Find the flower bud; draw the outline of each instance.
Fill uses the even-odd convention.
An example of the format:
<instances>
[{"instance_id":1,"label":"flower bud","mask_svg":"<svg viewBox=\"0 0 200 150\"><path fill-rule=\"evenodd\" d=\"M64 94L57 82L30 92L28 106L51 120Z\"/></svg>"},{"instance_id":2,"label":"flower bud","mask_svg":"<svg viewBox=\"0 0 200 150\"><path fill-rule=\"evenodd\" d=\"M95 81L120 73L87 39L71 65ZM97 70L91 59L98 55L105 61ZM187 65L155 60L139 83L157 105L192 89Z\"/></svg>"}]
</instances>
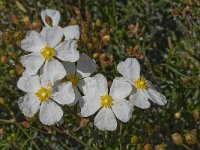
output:
<instances>
[{"instance_id":1,"label":"flower bud","mask_svg":"<svg viewBox=\"0 0 200 150\"><path fill-rule=\"evenodd\" d=\"M88 123L89 123L89 119L82 118L80 122L80 127L83 128L87 127Z\"/></svg>"},{"instance_id":2,"label":"flower bud","mask_svg":"<svg viewBox=\"0 0 200 150\"><path fill-rule=\"evenodd\" d=\"M45 17L45 21L48 25L52 27L53 26L53 22L52 18L47 15Z\"/></svg>"},{"instance_id":3,"label":"flower bud","mask_svg":"<svg viewBox=\"0 0 200 150\"><path fill-rule=\"evenodd\" d=\"M180 119L181 117L181 111L179 111L174 114L175 119Z\"/></svg>"},{"instance_id":4,"label":"flower bud","mask_svg":"<svg viewBox=\"0 0 200 150\"><path fill-rule=\"evenodd\" d=\"M96 59L99 57L98 53L97 52L93 54L93 58Z\"/></svg>"},{"instance_id":5,"label":"flower bud","mask_svg":"<svg viewBox=\"0 0 200 150\"><path fill-rule=\"evenodd\" d=\"M177 145L182 145L183 144L183 140L182 136L178 133L175 133L171 135L172 137L173 142Z\"/></svg>"},{"instance_id":6,"label":"flower bud","mask_svg":"<svg viewBox=\"0 0 200 150\"><path fill-rule=\"evenodd\" d=\"M16 15L12 15L12 20L13 24L18 25L19 24L19 20L17 16Z\"/></svg>"},{"instance_id":7,"label":"flower bud","mask_svg":"<svg viewBox=\"0 0 200 150\"><path fill-rule=\"evenodd\" d=\"M2 56L0 59L2 63L6 64L8 61L8 57L6 56Z\"/></svg>"},{"instance_id":8,"label":"flower bud","mask_svg":"<svg viewBox=\"0 0 200 150\"><path fill-rule=\"evenodd\" d=\"M87 46L89 50L91 50L95 47L94 46L92 43L88 43Z\"/></svg>"},{"instance_id":9,"label":"flower bud","mask_svg":"<svg viewBox=\"0 0 200 150\"><path fill-rule=\"evenodd\" d=\"M166 146L168 146L164 143L160 144L155 146L155 150L166 150Z\"/></svg>"},{"instance_id":10,"label":"flower bud","mask_svg":"<svg viewBox=\"0 0 200 150\"><path fill-rule=\"evenodd\" d=\"M6 44L11 44L13 40L9 32L4 32L2 36L3 39Z\"/></svg>"},{"instance_id":11,"label":"flower bud","mask_svg":"<svg viewBox=\"0 0 200 150\"><path fill-rule=\"evenodd\" d=\"M0 105L4 105L5 103L5 101L3 97L0 97Z\"/></svg>"},{"instance_id":12,"label":"flower bud","mask_svg":"<svg viewBox=\"0 0 200 150\"><path fill-rule=\"evenodd\" d=\"M81 34L81 40L86 43L88 42L88 38L87 34Z\"/></svg>"},{"instance_id":13,"label":"flower bud","mask_svg":"<svg viewBox=\"0 0 200 150\"><path fill-rule=\"evenodd\" d=\"M196 130L185 133L184 138L185 136L185 140L188 144L192 145L196 144L197 140L197 135L195 131Z\"/></svg>"},{"instance_id":14,"label":"flower bud","mask_svg":"<svg viewBox=\"0 0 200 150\"><path fill-rule=\"evenodd\" d=\"M29 128L30 126L29 122L28 121L24 121L21 123L24 128Z\"/></svg>"},{"instance_id":15,"label":"flower bud","mask_svg":"<svg viewBox=\"0 0 200 150\"><path fill-rule=\"evenodd\" d=\"M15 70L18 75L22 75L25 70L21 65L16 65L15 68Z\"/></svg>"},{"instance_id":16,"label":"flower bud","mask_svg":"<svg viewBox=\"0 0 200 150\"><path fill-rule=\"evenodd\" d=\"M100 30L100 35L101 37L105 36L108 32L106 28L104 28Z\"/></svg>"},{"instance_id":17,"label":"flower bud","mask_svg":"<svg viewBox=\"0 0 200 150\"><path fill-rule=\"evenodd\" d=\"M153 150L152 145L150 144L145 144L143 148L143 150Z\"/></svg>"},{"instance_id":18,"label":"flower bud","mask_svg":"<svg viewBox=\"0 0 200 150\"><path fill-rule=\"evenodd\" d=\"M100 27L101 25L101 20L99 19L97 19L95 23L96 26Z\"/></svg>"},{"instance_id":19,"label":"flower bud","mask_svg":"<svg viewBox=\"0 0 200 150\"><path fill-rule=\"evenodd\" d=\"M109 35L105 35L105 37L104 35L102 39L103 43L105 43L106 44L110 42L110 36Z\"/></svg>"},{"instance_id":20,"label":"flower bud","mask_svg":"<svg viewBox=\"0 0 200 150\"><path fill-rule=\"evenodd\" d=\"M99 58L101 61L105 61L106 59L106 54L105 53L101 53L99 56Z\"/></svg>"},{"instance_id":21,"label":"flower bud","mask_svg":"<svg viewBox=\"0 0 200 150\"><path fill-rule=\"evenodd\" d=\"M133 135L131 139L131 143L133 144L137 144L139 141L139 140L138 136L134 135Z\"/></svg>"},{"instance_id":22,"label":"flower bud","mask_svg":"<svg viewBox=\"0 0 200 150\"><path fill-rule=\"evenodd\" d=\"M15 71L16 70L13 69L9 70L9 74L12 75L16 74L15 73Z\"/></svg>"},{"instance_id":23,"label":"flower bud","mask_svg":"<svg viewBox=\"0 0 200 150\"><path fill-rule=\"evenodd\" d=\"M200 121L200 110L196 109L193 111L193 117L195 120L196 121Z\"/></svg>"},{"instance_id":24,"label":"flower bud","mask_svg":"<svg viewBox=\"0 0 200 150\"><path fill-rule=\"evenodd\" d=\"M75 18L71 18L70 23L72 25L77 25L78 24L78 20Z\"/></svg>"}]
</instances>

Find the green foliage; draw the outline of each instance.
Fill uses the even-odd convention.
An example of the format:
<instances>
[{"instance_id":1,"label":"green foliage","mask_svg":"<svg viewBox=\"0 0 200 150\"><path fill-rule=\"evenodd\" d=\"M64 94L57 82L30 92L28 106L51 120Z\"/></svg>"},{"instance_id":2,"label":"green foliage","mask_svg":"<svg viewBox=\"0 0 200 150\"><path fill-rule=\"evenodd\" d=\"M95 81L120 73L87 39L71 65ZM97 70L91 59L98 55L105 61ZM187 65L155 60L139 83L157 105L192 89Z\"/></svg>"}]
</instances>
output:
<instances>
[{"instance_id":1,"label":"green foliage","mask_svg":"<svg viewBox=\"0 0 200 150\"><path fill-rule=\"evenodd\" d=\"M200 31L200 5L198 2L194 3L187 3L186 0L173 2L166 0L155 1L153 0L127 0L123 1L117 0L106 0L102 1L98 0L89 1L57 0L41 0L26 1L5 0L0 2L0 35L3 34L0 40L0 55L1 59L0 66L0 100L0 149L4 150L11 149L88 149L124 149L141 150L145 144L150 143L154 146L159 144L166 143L168 149L184 149L174 144L171 138L171 134L177 132L182 135L190 130L196 129L199 134L200 108ZM65 26L77 21L81 27L82 32L84 28L83 24L92 25L85 31L89 39L79 45L81 52L85 52L92 57L96 54L95 58L100 68L102 68L101 73L105 74L110 81L116 76L120 76L115 66L127 57L135 57L139 60L143 67L142 73L167 97L168 104L162 107L152 104L151 108L146 110L135 108L131 121L125 124L120 122L116 131L112 132L100 132L93 124L93 117L90 117L89 123L80 116L80 111L78 106L70 107L62 107L65 112L64 123L49 127L43 125L38 121L38 117L30 118L25 118L20 111L17 104L18 98L24 94L16 88L16 82L21 74L20 56L24 53L20 48L20 42L26 34L27 30L33 29L37 30L40 23L40 11L47 8L56 9L61 12L62 19L61 26ZM110 37L110 42L102 44L101 29L106 29ZM131 143L131 139L133 135L137 135L139 139L137 143ZM196 145L188 145L192 149L200 149L198 142ZM101 21L100 25L94 25L97 19ZM180 117L173 116L178 112L182 113ZM80 15L76 14L76 9L80 9ZM81 121L85 121L85 127L81 126ZM92 37L96 37L97 41L93 42ZM89 42L93 47L89 50ZM200 139L200 137L197 133L197 139ZM17 19L12 17L16 15Z\"/></svg>"}]
</instances>

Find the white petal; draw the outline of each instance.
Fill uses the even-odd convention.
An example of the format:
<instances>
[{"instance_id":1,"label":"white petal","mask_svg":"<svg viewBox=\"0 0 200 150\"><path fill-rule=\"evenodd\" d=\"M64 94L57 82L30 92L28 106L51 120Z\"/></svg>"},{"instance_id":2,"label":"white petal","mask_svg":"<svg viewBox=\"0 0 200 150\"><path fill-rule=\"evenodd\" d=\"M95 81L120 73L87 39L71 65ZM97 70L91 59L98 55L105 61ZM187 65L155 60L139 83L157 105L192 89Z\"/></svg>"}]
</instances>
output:
<instances>
[{"instance_id":1,"label":"white petal","mask_svg":"<svg viewBox=\"0 0 200 150\"><path fill-rule=\"evenodd\" d=\"M166 97L162 94L152 89L149 89L145 92L147 92L147 95L149 99L153 101L153 102L158 104L159 105L165 105L167 102Z\"/></svg>"},{"instance_id":2,"label":"white petal","mask_svg":"<svg viewBox=\"0 0 200 150\"><path fill-rule=\"evenodd\" d=\"M131 95L129 98L133 105L140 108L145 109L149 108L150 106L150 102L149 104L148 98L144 92L139 90L137 90L137 92Z\"/></svg>"},{"instance_id":3,"label":"white petal","mask_svg":"<svg viewBox=\"0 0 200 150\"><path fill-rule=\"evenodd\" d=\"M50 17L52 20L52 24L53 26L57 26L59 24L60 18L60 12L59 11L50 9L45 9L47 10L42 10L41 13L41 17L45 25L51 27L46 23L45 18L46 16Z\"/></svg>"},{"instance_id":4,"label":"white petal","mask_svg":"<svg viewBox=\"0 0 200 150\"><path fill-rule=\"evenodd\" d=\"M56 56L63 61L76 62L79 58L79 51L77 51L77 42L73 40L69 41L66 41L61 43L55 48L56 52Z\"/></svg>"},{"instance_id":5,"label":"white petal","mask_svg":"<svg viewBox=\"0 0 200 150\"><path fill-rule=\"evenodd\" d=\"M105 108L103 107L98 113L95 118L94 120L94 124L98 129L103 131L105 130L112 131L116 129L117 127L117 122L115 117L114 114L110 108Z\"/></svg>"},{"instance_id":6,"label":"white petal","mask_svg":"<svg viewBox=\"0 0 200 150\"><path fill-rule=\"evenodd\" d=\"M44 60L43 56L39 53L32 53L28 55L26 55L21 57L21 61L22 65L26 68L26 71L27 75L35 75L41 67L43 64L45 60Z\"/></svg>"},{"instance_id":7,"label":"white petal","mask_svg":"<svg viewBox=\"0 0 200 150\"><path fill-rule=\"evenodd\" d=\"M41 88L40 79L38 75L34 75L36 76L24 76L20 77L20 78L17 84L17 87L23 91L26 92L34 94Z\"/></svg>"},{"instance_id":8,"label":"white petal","mask_svg":"<svg viewBox=\"0 0 200 150\"><path fill-rule=\"evenodd\" d=\"M83 104L80 104L84 106L81 107L81 114L83 117L87 117L93 115L97 110L101 108L101 104L100 104L101 102L100 97L98 97L87 95L89 96L85 96L81 97L83 98Z\"/></svg>"},{"instance_id":9,"label":"white petal","mask_svg":"<svg viewBox=\"0 0 200 150\"><path fill-rule=\"evenodd\" d=\"M27 34L25 38L21 41L21 48L26 51L33 52L40 52L42 49L43 48L45 47L46 43L40 33L37 32L33 30L28 32L27 33Z\"/></svg>"},{"instance_id":10,"label":"white petal","mask_svg":"<svg viewBox=\"0 0 200 150\"><path fill-rule=\"evenodd\" d=\"M66 71L66 76L75 75L76 70L76 66L75 63L69 62L62 62L63 65Z\"/></svg>"},{"instance_id":11,"label":"white petal","mask_svg":"<svg viewBox=\"0 0 200 150\"><path fill-rule=\"evenodd\" d=\"M106 78L101 74L97 74L93 77L88 77L83 80L85 83L86 84L82 87L83 91L83 94L86 95L96 95L97 97L101 97L100 96L108 94L108 87Z\"/></svg>"},{"instance_id":12,"label":"white petal","mask_svg":"<svg viewBox=\"0 0 200 150\"><path fill-rule=\"evenodd\" d=\"M123 122L125 122L129 121L132 115L133 107L131 103L131 102L128 101L124 99L120 99L122 100L114 100L113 102L113 106L111 106L112 109L117 118Z\"/></svg>"},{"instance_id":13,"label":"white petal","mask_svg":"<svg viewBox=\"0 0 200 150\"><path fill-rule=\"evenodd\" d=\"M132 86L122 77L120 78L115 78L113 81L112 85L110 89L110 95L115 99L123 99L127 97L131 92L132 90Z\"/></svg>"},{"instance_id":14,"label":"white petal","mask_svg":"<svg viewBox=\"0 0 200 150\"><path fill-rule=\"evenodd\" d=\"M59 80L60 80L66 76L66 72L62 64L62 63L55 59L51 59L53 60L47 61L46 62L44 66L43 71L44 78L47 82L48 79L48 82L54 83Z\"/></svg>"},{"instance_id":15,"label":"white petal","mask_svg":"<svg viewBox=\"0 0 200 150\"><path fill-rule=\"evenodd\" d=\"M96 60L91 59L90 57L85 54L81 54L79 60L77 62L77 75L81 78L87 77L89 76L96 71L97 67L97 65L95 61Z\"/></svg>"},{"instance_id":16,"label":"white petal","mask_svg":"<svg viewBox=\"0 0 200 150\"><path fill-rule=\"evenodd\" d=\"M63 83L59 85L58 86L58 91L54 93L53 94L53 100L62 105L69 104L73 103L75 99L74 89L73 88L71 82L67 82L69 83Z\"/></svg>"},{"instance_id":17,"label":"white petal","mask_svg":"<svg viewBox=\"0 0 200 150\"><path fill-rule=\"evenodd\" d=\"M40 101L37 97L36 95L32 94L27 94L23 97L20 97L18 101L18 104L20 109L25 116L29 117L33 117L35 113L36 114L37 113L40 105Z\"/></svg>"},{"instance_id":18,"label":"white petal","mask_svg":"<svg viewBox=\"0 0 200 150\"><path fill-rule=\"evenodd\" d=\"M118 70L120 74L121 74L125 77L129 79L130 82L132 82L138 78L139 78L140 74L140 66L137 60L138 59L132 58L127 58L124 62L120 62L117 67Z\"/></svg>"},{"instance_id":19,"label":"white petal","mask_svg":"<svg viewBox=\"0 0 200 150\"><path fill-rule=\"evenodd\" d=\"M63 29L64 31L65 40L79 39L80 35L80 30L78 25L71 25L69 26L68 26Z\"/></svg>"},{"instance_id":20,"label":"white petal","mask_svg":"<svg viewBox=\"0 0 200 150\"><path fill-rule=\"evenodd\" d=\"M57 26L53 27L44 27L42 31L41 30L41 34L46 41L48 43L46 44L53 48L58 45L61 41L63 36L63 31L61 27Z\"/></svg>"},{"instance_id":21,"label":"white petal","mask_svg":"<svg viewBox=\"0 0 200 150\"><path fill-rule=\"evenodd\" d=\"M76 88L78 87L74 87L75 98L74 102L69 105L70 106L71 106L75 105L78 101L82 100L81 94L80 93L78 89Z\"/></svg>"},{"instance_id":22,"label":"white petal","mask_svg":"<svg viewBox=\"0 0 200 150\"><path fill-rule=\"evenodd\" d=\"M51 101L47 102L42 102L39 115L39 118L42 123L46 125L52 125L60 121L63 115L63 112L60 106L58 106L55 102Z\"/></svg>"}]
</instances>

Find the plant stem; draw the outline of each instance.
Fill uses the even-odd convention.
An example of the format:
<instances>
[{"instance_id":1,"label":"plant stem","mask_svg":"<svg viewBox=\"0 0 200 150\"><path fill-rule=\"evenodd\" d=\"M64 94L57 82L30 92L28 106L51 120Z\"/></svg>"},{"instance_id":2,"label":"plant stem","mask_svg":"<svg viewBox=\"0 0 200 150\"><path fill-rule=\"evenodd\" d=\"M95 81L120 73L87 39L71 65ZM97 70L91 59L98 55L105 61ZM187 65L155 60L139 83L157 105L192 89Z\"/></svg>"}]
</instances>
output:
<instances>
[{"instance_id":1,"label":"plant stem","mask_svg":"<svg viewBox=\"0 0 200 150\"><path fill-rule=\"evenodd\" d=\"M122 131L123 129L123 125L124 124L120 123L120 127L119 136L119 144L120 150L123 150L123 145L122 141L123 135Z\"/></svg>"},{"instance_id":2,"label":"plant stem","mask_svg":"<svg viewBox=\"0 0 200 150\"><path fill-rule=\"evenodd\" d=\"M182 144L182 146L188 150L193 150L187 146L188 145Z\"/></svg>"},{"instance_id":3,"label":"plant stem","mask_svg":"<svg viewBox=\"0 0 200 150\"><path fill-rule=\"evenodd\" d=\"M7 119L0 119L0 124L10 124L15 123L15 119L5 120Z\"/></svg>"}]
</instances>

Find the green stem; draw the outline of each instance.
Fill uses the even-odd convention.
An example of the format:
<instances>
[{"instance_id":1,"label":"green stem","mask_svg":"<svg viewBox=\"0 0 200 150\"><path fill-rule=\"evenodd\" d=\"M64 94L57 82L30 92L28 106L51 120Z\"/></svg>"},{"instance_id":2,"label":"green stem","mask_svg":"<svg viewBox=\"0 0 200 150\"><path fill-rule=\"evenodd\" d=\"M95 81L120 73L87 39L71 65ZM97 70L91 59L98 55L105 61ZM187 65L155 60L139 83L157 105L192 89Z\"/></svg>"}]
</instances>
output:
<instances>
[{"instance_id":1,"label":"green stem","mask_svg":"<svg viewBox=\"0 0 200 150\"><path fill-rule=\"evenodd\" d=\"M10 124L15 123L15 119L5 120L7 119L0 119L0 124Z\"/></svg>"},{"instance_id":2,"label":"green stem","mask_svg":"<svg viewBox=\"0 0 200 150\"><path fill-rule=\"evenodd\" d=\"M119 136L119 144L120 150L123 150L123 143L122 142L123 134L122 129L123 131L123 125L124 124L120 123L120 127Z\"/></svg>"},{"instance_id":3,"label":"green stem","mask_svg":"<svg viewBox=\"0 0 200 150\"><path fill-rule=\"evenodd\" d=\"M193 150L187 146L188 145L182 144L182 146L188 150Z\"/></svg>"}]
</instances>

